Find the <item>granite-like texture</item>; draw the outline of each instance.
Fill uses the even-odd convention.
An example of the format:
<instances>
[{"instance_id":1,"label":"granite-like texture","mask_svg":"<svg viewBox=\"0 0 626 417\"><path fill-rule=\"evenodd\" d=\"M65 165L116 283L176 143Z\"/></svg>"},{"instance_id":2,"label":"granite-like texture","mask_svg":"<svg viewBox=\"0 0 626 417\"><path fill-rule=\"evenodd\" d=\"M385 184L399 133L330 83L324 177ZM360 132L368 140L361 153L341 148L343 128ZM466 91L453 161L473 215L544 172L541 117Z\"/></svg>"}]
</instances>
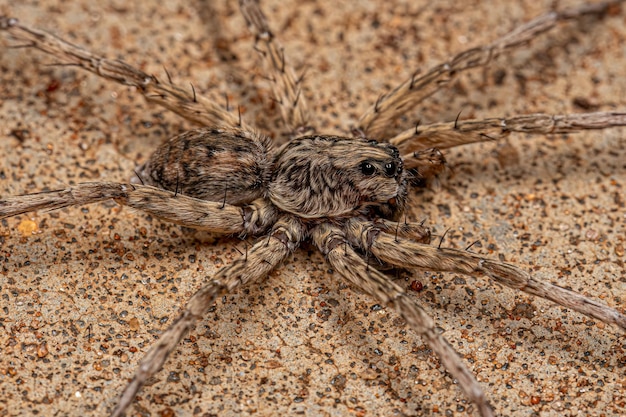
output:
<instances>
[{"instance_id":1,"label":"granite-like texture","mask_svg":"<svg viewBox=\"0 0 626 417\"><path fill-rule=\"evenodd\" d=\"M0 223L0 415L102 415L111 409L142 355L190 295L220 266L230 263L245 247L241 241L185 230L111 203L11 218ZM223 299L180 346L159 374L141 393L130 415L359 415L465 415L468 401L426 347L390 310L374 308L375 301L344 286L312 246L304 246L260 286L243 289ZM462 248L477 240L472 251L524 265L537 276L564 285L623 310L626 306L626 282L624 266L626 159L624 128L566 136L538 137L511 136L510 140L455 149L447 153L452 174L435 189L412 193L410 219L427 221L438 235L448 230L443 246ZM500 416L624 415L626 411L626 340L617 330L540 300L492 285L482 278L416 272L412 278L425 286L416 295L481 381ZM306 70L307 95L319 132L348 135L351 123L384 92L419 68L426 69L455 52L489 41L552 7L553 1L460 2L395 1L264 1L263 5L296 70ZM126 180L158 143L192 125L161 109L147 105L129 88L106 82L73 68L49 66L53 59L28 49L9 49L5 35L0 41L0 196L57 188L81 181ZM119 57L165 79L164 65L177 83L228 94L231 106L240 105L246 121L280 140L284 133L236 2L21 1L0 0L0 12L56 33L110 57ZM569 23L518 51L503 56L490 68L469 73L408 115L402 125L453 120L462 109L461 118L490 117L542 111L554 113L626 109L626 11L617 9L605 19ZM579 2L559 1L560 7Z\"/></svg>"}]
</instances>

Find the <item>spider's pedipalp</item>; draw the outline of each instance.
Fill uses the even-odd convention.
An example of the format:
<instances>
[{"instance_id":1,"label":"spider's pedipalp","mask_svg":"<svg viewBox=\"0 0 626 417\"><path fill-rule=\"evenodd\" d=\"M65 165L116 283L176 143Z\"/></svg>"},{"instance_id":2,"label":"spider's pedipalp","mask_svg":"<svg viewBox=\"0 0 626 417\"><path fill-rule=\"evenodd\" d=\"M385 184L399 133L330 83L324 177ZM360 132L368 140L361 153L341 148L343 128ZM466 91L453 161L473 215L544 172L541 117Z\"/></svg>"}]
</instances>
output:
<instances>
[{"instance_id":1,"label":"spider's pedipalp","mask_svg":"<svg viewBox=\"0 0 626 417\"><path fill-rule=\"evenodd\" d=\"M584 130L603 129L621 126L626 126L626 113L618 112L597 112L561 115L535 114L516 116L505 118L491 118L480 120L465 120L425 125L417 129L410 129L403 132L390 139L389 142L400 149L402 153L419 152L428 148L444 149L473 143L494 141L507 136L512 132L517 132L529 134L559 134L579 132ZM406 161L412 161L409 156Z\"/></svg>"},{"instance_id":2,"label":"spider's pedipalp","mask_svg":"<svg viewBox=\"0 0 626 417\"><path fill-rule=\"evenodd\" d=\"M82 205L112 199L121 204L150 213L156 217L191 228L226 234L256 234L266 230L277 219L277 211L265 200L259 199L248 205L241 207L218 202L206 201L145 185L135 185L119 183L102 182L100 183L82 183L63 190L49 191L0 199L0 219L38 210L54 210L66 207Z\"/></svg>"},{"instance_id":3,"label":"spider's pedipalp","mask_svg":"<svg viewBox=\"0 0 626 417\"><path fill-rule=\"evenodd\" d=\"M467 275L483 274L501 284L554 302L559 305L573 309L588 316L609 324L615 325L626 332L626 316L618 311L575 292L550 283L536 280L528 273L520 268L510 264L487 259L469 252L452 249L438 248L408 240L399 240L392 235L379 230L373 223L354 218L347 223L346 230L349 240L357 243L378 259L389 264L445 272L455 272Z\"/></svg>"},{"instance_id":4,"label":"spider's pedipalp","mask_svg":"<svg viewBox=\"0 0 626 417\"><path fill-rule=\"evenodd\" d=\"M187 119L204 126L215 126L232 127L241 125L241 121L238 116L229 112L218 104L220 101L216 98L208 98L198 95L192 87L185 89L173 84L160 82L154 75L148 74L120 60L111 60L98 56L87 50L66 41L49 33L21 24L17 19L4 16L0 16L0 30L6 30L15 40L27 42L27 46L40 50L60 60L59 64L77 66L104 78L121 84L135 87L148 101L162 106Z\"/></svg>"},{"instance_id":5,"label":"spider's pedipalp","mask_svg":"<svg viewBox=\"0 0 626 417\"><path fill-rule=\"evenodd\" d=\"M605 13L611 5L619 3L618 1L609 1L595 5L588 5L556 12L547 13L532 20L516 28L490 44L483 46L471 48L459 53L446 62L439 64L420 76L415 75L381 97L374 106L370 107L361 117L356 128L369 137L380 139L387 139L393 136L388 127L397 117L409 110L451 82L460 72L486 65L505 51L522 45L556 26L559 22L580 17L584 15Z\"/></svg>"},{"instance_id":6,"label":"spider's pedipalp","mask_svg":"<svg viewBox=\"0 0 626 417\"><path fill-rule=\"evenodd\" d=\"M446 169L446 160L439 148L434 147L415 151L408 153L404 153L402 158L405 165L406 169L413 173L415 178L411 178L411 182L413 183L425 180L429 180L436 177Z\"/></svg>"},{"instance_id":7,"label":"spider's pedipalp","mask_svg":"<svg viewBox=\"0 0 626 417\"><path fill-rule=\"evenodd\" d=\"M368 265L352 248L346 240L346 236L342 230L327 223L323 223L312 230L312 238L315 244L325 256L334 269L347 281L359 290L370 295L380 302L394 309L407 323L413 330L419 334L430 348L437 354L445 368L459 383L462 389L468 397L477 407L482 417L494 416L493 410L479 384L463 362L457 353L436 329L434 321L414 300L407 295L401 287L390 280L377 270Z\"/></svg>"},{"instance_id":8,"label":"spider's pedipalp","mask_svg":"<svg viewBox=\"0 0 626 417\"><path fill-rule=\"evenodd\" d=\"M245 257L240 257L231 264L219 270L214 277L191 297L177 320L161 335L159 339L149 350L140 362L133 379L124 390L111 416L116 417L122 416L127 408L132 402L137 393L149 378L159 371L170 354L176 347L185 334L206 314L217 298L231 292L237 288L264 277L280 263L288 255L295 250L304 237L305 231L301 223L293 217L283 217L277 221L270 234L270 238L262 238L254 244Z\"/></svg>"}]
</instances>

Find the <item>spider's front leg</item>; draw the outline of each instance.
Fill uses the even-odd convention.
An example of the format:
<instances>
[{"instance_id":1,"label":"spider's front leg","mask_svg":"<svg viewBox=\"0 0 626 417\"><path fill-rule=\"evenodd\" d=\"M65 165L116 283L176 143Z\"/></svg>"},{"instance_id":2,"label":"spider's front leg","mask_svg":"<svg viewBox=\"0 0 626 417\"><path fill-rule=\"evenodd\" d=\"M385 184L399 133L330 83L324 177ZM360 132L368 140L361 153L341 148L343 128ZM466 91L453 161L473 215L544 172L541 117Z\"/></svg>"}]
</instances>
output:
<instances>
[{"instance_id":1,"label":"spider's front leg","mask_svg":"<svg viewBox=\"0 0 626 417\"><path fill-rule=\"evenodd\" d=\"M236 260L231 264L218 271L214 277L191 297L178 319L165 331L140 362L132 381L128 384L112 414L113 417L122 416L138 392L148 379L159 371L170 354L176 347L180 341L193 325L206 314L217 298L229 293L239 287L264 277L292 252L305 237L305 229L301 222L292 217L283 217L277 221L270 234L270 238L265 237L256 242L246 255Z\"/></svg>"},{"instance_id":2,"label":"spider's front leg","mask_svg":"<svg viewBox=\"0 0 626 417\"><path fill-rule=\"evenodd\" d=\"M597 112L576 114L554 115L540 113L517 116L506 118L495 118L467 120L459 120L452 122L438 123L416 127L405 131L390 139L388 142L399 148L408 166L417 164L417 160L423 160L422 154L426 148L446 149L473 143L495 141L507 136L512 132L518 132L528 134L563 134L622 126L626 126L626 112Z\"/></svg>"},{"instance_id":3,"label":"spider's front leg","mask_svg":"<svg viewBox=\"0 0 626 417\"><path fill-rule=\"evenodd\" d=\"M393 121L408 110L415 108L421 102L450 83L461 72L486 65L503 53L525 44L555 27L561 22L582 17L586 15L601 15L607 12L611 5L617 5L620 1L609 1L597 4L585 5L575 8L551 12L538 17L518 27L487 45L471 48L461 52L452 57L448 61L435 66L421 76L418 69L414 75L396 87L390 92L381 96L374 105L363 114L356 129L365 136L380 139L388 139L394 136L388 128Z\"/></svg>"},{"instance_id":4,"label":"spider's front leg","mask_svg":"<svg viewBox=\"0 0 626 417\"><path fill-rule=\"evenodd\" d=\"M554 302L562 306L567 307L608 324L615 325L626 332L626 316L618 311L575 292L553 284L535 279L528 273L513 265L484 258L468 252L459 250L438 248L408 240L400 239L377 228L375 224L358 219L354 219L348 222L346 229L349 240L382 261L396 266L420 268L436 271L461 273L467 275L485 275L501 284Z\"/></svg>"},{"instance_id":5,"label":"spider's front leg","mask_svg":"<svg viewBox=\"0 0 626 417\"><path fill-rule=\"evenodd\" d=\"M446 370L457 380L465 393L476 406L483 417L494 416L493 410L479 384L463 362L457 353L438 332L432 319L413 299L406 294L402 288L390 280L377 270L368 265L352 248L343 231L337 227L324 223L312 230L312 238L315 244L325 256L335 270L352 285L377 299L380 302L391 307L406 320L410 327L421 336L426 343L439 357Z\"/></svg>"}]
</instances>

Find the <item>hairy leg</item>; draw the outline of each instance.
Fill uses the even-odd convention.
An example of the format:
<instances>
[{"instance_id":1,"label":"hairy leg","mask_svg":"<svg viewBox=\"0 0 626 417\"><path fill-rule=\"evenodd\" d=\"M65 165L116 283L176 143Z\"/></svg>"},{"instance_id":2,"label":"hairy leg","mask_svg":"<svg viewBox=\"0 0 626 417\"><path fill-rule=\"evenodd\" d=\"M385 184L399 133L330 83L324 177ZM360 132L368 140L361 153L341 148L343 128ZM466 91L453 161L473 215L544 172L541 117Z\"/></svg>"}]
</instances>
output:
<instances>
[{"instance_id":1,"label":"hairy leg","mask_svg":"<svg viewBox=\"0 0 626 417\"><path fill-rule=\"evenodd\" d=\"M265 276L292 252L296 249L299 243L304 237L304 228L300 222L290 217L284 217L277 222L270 235L270 239L262 238L252 247L245 257L240 258L218 271L214 277L191 297L180 316L174 322L160 337L158 341L151 347L139 364L135 375L122 394L118 403L111 415L115 417L122 416L146 381L160 370L168 357L188 331L206 314L217 298L229 293L239 287Z\"/></svg>"},{"instance_id":2,"label":"hairy leg","mask_svg":"<svg viewBox=\"0 0 626 417\"><path fill-rule=\"evenodd\" d=\"M84 183L62 190L48 191L0 199L0 219L38 210L54 210L66 207L82 205L112 199L123 205L144 211L164 220L192 228L227 234L257 234L262 232L274 223L277 217L276 209L265 200L259 199L249 205L241 207L218 202L205 201L150 186L105 182Z\"/></svg>"},{"instance_id":3,"label":"hairy leg","mask_svg":"<svg viewBox=\"0 0 626 417\"><path fill-rule=\"evenodd\" d=\"M603 129L619 126L626 126L626 113L618 112L598 112L562 115L536 114L523 115L506 118L490 118L482 120L463 120L419 126L413 129L407 130L391 138L389 142L398 148L410 165L410 161L416 157L411 153L418 153L428 148L444 149L479 142L494 141L507 136L512 132L519 132L529 134L559 134L579 132L584 130Z\"/></svg>"},{"instance_id":4,"label":"hairy leg","mask_svg":"<svg viewBox=\"0 0 626 417\"><path fill-rule=\"evenodd\" d=\"M394 235L410 239L424 243L429 243L431 239L431 231L421 223L417 223L400 221L397 222L384 219L377 219L375 222L376 226L388 233L394 234Z\"/></svg>"},{"instance_id":5,"label":"hairy leg","mask_svg":"<svg viewBox=\"0 0 626 417\"><path fill-rule=\"evenodd\" d=\"M77 66L104 78L122 84L135 87L148 101L162 106L193 122L206 126L243 127L240 118L219 105L217 100L198 95L193 86L184 89L172 83L171 78L165 83L160 81L156 76L148 74L120 60L111 60L101 57L51 34L22 24L17 19L4 16L0 16L0 29L8 32L15 40L25 42L21 47L31 47L49 54L58 59L60 65Z\"/></svg>"},{"instance_id":6,"label":"hairy leg","mask_svg":"<svg viewBox=\"0 0 626 417\"><path fill-rule=\"evenodd\" d=\"M439 357L444 367L459 383L464 392L477 407L483 417L494 416L493 411L481 387L456 352L436 329L434 321L414 300L405 293L401 287L391 281L381 273L367 264L361 257L357 255L347 241L343 231L329 224L321 224L312 231L312 238L315 244L325 256L335 270L348 282L360 290L372 296L380 302L392 308L405 319L409 326L421 336L426 343Z\"/></svg>"},{"instance_id":7,"label":"hairy leg","mask_svg":"<svg viewBox=\"0 0 626 417\"><path fill-rule=\"evenodd\" d=\"M419 70L415 72L411 78L406 80L388 93L382 95L375 104L364 113L356 127L364 136L379 139L386 139L393 136L387 127L399 116L450 83L458 73L469 69L486 65L502 53L525 44L545 32L555 27L559 22L576 18L590 14L603 14L610 6L618 1L590 5L586 5L576 8L553 12L540 16L518 27L490 44L466 50L456 55L449 60L434 67L424 74L419 76Z\"/></svg>"},{"instance_id":8,"label":"hairy leg","mask_svg":"<svg viewBox=\"0 0 626 417\"><path fill-rule=\"evenodd\" d=\"M483 274L501 284L554 302L562 306L573 309L588 316L616 326L626 332L626 316L618 311L580 294L550 283L536 280L525 271L513 265L484 258L466 251L438 248L404 239L400 239L382 231L371 222L355 219L348 223L346 228L348 237L350 241L365 249L372 255L384 262L394 265L406 267L413 267L445 272L455 272L468 275Z\"/></svg>"},{"instance_id":9,"label":"hairy leg","mask_svg":"<svg viewBox=\"0 0 626 417\"><path fill-rule=\"evenodd\" d=\"M309 129L310 117L305 99L302 95L302 77L297 78L292 67L287 64L283 47L278 42L269 27L267 19L260 7L258 0L239 0L240 8L249 28L255 37L255 47L262 59L267 77L271 84L277 102L280 106L283 120L288 128L290 128L296 137L301 132Z\"/></svg>"}]
</instances>

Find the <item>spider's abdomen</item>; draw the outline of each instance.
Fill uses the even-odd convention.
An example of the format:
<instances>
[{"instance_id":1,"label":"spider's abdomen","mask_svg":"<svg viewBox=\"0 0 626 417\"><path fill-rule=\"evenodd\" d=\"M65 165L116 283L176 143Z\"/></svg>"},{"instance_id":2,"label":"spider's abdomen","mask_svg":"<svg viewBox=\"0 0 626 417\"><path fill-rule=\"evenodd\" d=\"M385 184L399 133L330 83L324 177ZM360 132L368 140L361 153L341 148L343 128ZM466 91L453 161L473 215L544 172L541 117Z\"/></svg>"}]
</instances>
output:
<instances>
[{"instance_id":1,"label":"spider's abdomen","mask_svg":"<svg viewBox=\"0 0 626 417\"><path fill-rule=\"evenodd\" d=\"M286 145L276 157L269 186L269 198L278 208L305 218L333 218L354 215L358 213L394 219L402 210L406 197L406 175L403 170L403 165L397 149L391 145L368 140L345 138L330 136L310 136L297 139Z\"/></svg>"},{"instance_id":2,"label":"spider's abdomen","mask_svg":"<svg viewBox=\"0 0 626 417\"><path fill-rule=\"evenodd\" d=\"M224 201L229 204L244 204L266 195L270 164L268 155L269 149L269 142L267 138L252 132L236 129L201 128L189 131L165 141L136 172L138 177L133 178L132 182L143 183L209 201Z\"/></svg>"}]
</instances>

